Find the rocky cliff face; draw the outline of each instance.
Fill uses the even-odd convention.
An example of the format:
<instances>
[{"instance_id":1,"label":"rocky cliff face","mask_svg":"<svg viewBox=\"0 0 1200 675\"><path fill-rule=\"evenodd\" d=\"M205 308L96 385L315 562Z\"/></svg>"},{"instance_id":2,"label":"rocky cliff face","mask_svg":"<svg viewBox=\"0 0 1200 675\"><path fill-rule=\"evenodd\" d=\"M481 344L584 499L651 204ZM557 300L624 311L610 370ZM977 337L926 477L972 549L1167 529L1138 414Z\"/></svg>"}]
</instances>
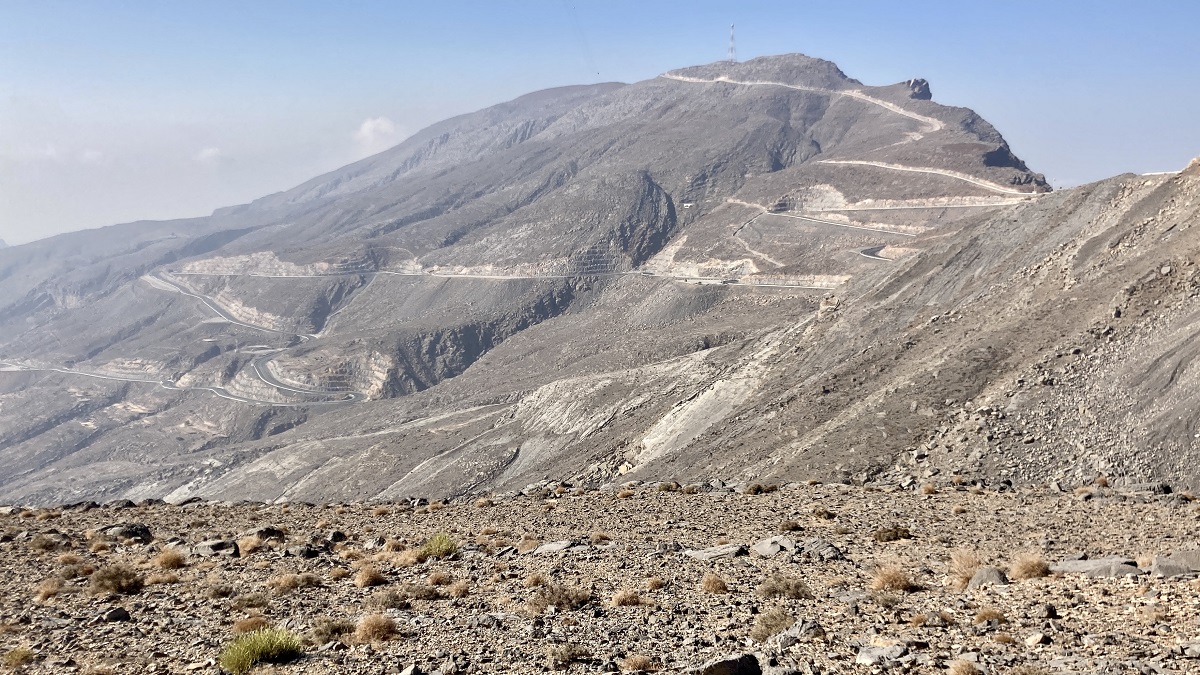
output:
<instances>
[{"instance_id":1,"label":"rocky cliff face","mask_svg":"<svg viewBox=\"0 0 1200 675\"><path fill-rule=\"evenodd\" d=\"M124 225L49 239L0 252L0 454L0 494L14 500L59 501L91 496L204 496L311 499L443 494L498 488L543 475L601 482L623 475L684 478L713 474L867 477L953 471L1019 478L1102 469L1132 476L1177 470L1161 457L1187 457L1184 429L1112 436L1081 454L1054 417L1074 389L1024 391L1045 351L1026 319L1057 335L1090 334L1094 296L1143 282L1158 248L1144 238L1149 211L1176 241L1188 241L1192 184L1174 177L1130 178L1055 194L1013 154L998 132L970 110L938 105L921 79L876 88L854 81L829 62L793 55L683 69L644 82L551 89L436 125L386 152L281 193L201 219ZM1072 381L1099 401L1086 407L1113 428L1188 411L1190 397L1148 392L1141 412L1117 413L1123 378L1115 370ZM1149 335L1117 333L1112 359L1168 352ZM1100 227L1123 243L1138 238L1145 262L1110 263L1120 248L1094 242ZM1186 342L1186 320L1172 319L1179 340ZM1185 259L1167 265L1178 280Z\"/></svg>"}]
</instances>

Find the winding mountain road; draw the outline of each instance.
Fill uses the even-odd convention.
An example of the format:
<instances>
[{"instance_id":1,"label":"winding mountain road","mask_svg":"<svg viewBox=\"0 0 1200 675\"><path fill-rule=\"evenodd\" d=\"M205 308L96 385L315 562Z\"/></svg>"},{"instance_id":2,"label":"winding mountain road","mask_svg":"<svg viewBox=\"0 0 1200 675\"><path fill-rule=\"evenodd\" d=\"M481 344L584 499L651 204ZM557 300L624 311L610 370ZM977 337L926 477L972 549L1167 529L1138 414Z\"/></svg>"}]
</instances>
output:
<instances>
[{"instance_id":1,"label":"winding mountain road","mask_svg":"<svg viewBox=\"0 0 1200 675\"><path fill-rule=\"evenodd\" d=\"M838 90L813 87L770 81L756 81L736 80L723 76L709 79L678 75L668 71L659 77L683 82L708 84L717 83L725 83L746 86L767 86L778 87L833 96L846 96L873 105L878 106L897 114L919 122L923 125L923 132L928 134L945 128L945 123L938 119L913 112L893 103L873 97L859 90ZM919 140L919 137L910 140Z\"/></svg>"},{"instance_id":2,"label":"winding mountain road","mask_svg":"<svg viewBox=\"0 0 1200 675\"><path fill-rule=\"evenodd\" d=\"M831 160L817 160L818 164L843 165L860 165L896 171L939 175L963 181L998 193L1010 195L1018 195L1026 197L1035 197L1038 193L1018 190L959 172L929 167L912 167L889 163L867 160Z\"/></svg>"}]
</instances>

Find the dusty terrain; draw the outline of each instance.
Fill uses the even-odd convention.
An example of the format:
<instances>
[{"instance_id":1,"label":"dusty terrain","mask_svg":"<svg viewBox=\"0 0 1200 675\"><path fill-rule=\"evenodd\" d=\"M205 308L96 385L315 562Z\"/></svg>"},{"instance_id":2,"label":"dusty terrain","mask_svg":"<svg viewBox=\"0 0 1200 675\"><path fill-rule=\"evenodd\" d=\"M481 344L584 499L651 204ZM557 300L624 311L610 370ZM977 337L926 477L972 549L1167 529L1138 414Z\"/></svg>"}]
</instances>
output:
<instances>
[{"instance_id":1,"label":"dusty terrain","mask_svg":"<svg viewBox=\"0 0 1200 675\"><path fill-rule=\"evenodd\" d=\"M722 485L632 484L585 490L547 482L478 500L328 505L192 502L178 507L159 503L0 510L0 646L9 667L27 673L216 673L216 660L237 631L279 627L307 640L299 658L258 672L319 673L630 672L825 673L1189 673L1200 665L1200 603L1197 507L1188 494L1171 494L1160 484L1113 490L1102 477L1091 485L1015 489L934 481L908 489L812 483ZM115 568L134 581L115 593Z\"/></svg>"}]
</instances>

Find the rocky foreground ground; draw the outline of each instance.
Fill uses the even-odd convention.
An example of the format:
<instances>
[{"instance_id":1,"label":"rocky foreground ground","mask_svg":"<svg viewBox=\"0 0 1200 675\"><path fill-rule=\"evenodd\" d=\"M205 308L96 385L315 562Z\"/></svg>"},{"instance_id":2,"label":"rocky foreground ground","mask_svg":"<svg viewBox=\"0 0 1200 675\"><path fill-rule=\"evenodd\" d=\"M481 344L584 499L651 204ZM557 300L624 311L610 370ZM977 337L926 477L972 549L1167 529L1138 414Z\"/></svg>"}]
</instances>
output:
<instances>
[{"instance_id":1,"label":"rocky foreground ground","mask_svg":"<svg viewBox=\"0 0 1200 675\"><path fill-rule=\"evenodd\" d=\"M194 503L83 505L54 510L0 509L0 649L5 667L28 673L215 673L235 635L293 635L303 641L298 655L283 664L254 666L256 673L400 673L687 671L715 673L1151 673L1200 672L1200 606L1197 506L1187 494L1172 494L1159 487L1010 490L946 484L904 489L822 484L715 486L636 484L589 491L546 483L512 494L448 503L308 505Z\"/></svg>"}]
</instances>

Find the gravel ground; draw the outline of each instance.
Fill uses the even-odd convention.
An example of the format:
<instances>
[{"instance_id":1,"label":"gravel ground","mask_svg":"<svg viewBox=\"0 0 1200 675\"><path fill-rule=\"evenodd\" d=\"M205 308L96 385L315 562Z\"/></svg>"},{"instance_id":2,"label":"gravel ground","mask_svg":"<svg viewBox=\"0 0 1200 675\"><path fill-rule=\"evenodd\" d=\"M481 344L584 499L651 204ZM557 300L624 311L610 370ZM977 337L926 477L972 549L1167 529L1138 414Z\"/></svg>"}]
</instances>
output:
<instances>
[{"instance_id":1,"label":"gravel ground","mask_svg":"<svg viewBox=\"0 0 1200 675\"><path fill-rule=\"evenodd\" d=\"M685 671L719 658L755 654L727 672L871 673L875 672L1036 673L1196 672L1200 665L1200 592L1191 568L1170 568L1196 546L1197 509L1188 495L1121 492L1095 485L1067 493L1049 489L1000 492L966 485L926 485L913 491L832 484L739 487L632 485L589 491L544 483L476 502L332 505L187 503L41 509L0 508L0 644L6 666L29 673L219 673L218 658L236 632L264 624L290 630L308 642L300 658L258 670L285 673L434 673L652 670ZM1101 577L1044 568L1068 559L1120 556L1141 567L1105 568L1127 576ZM372 639L362 633L364 617L380 613L393 620L369 619L395 635ZM456 546L452 555L426 543L441 532ZM1010 582L959 590L968 579L983 582L992 574ZM117 569L145 587L120 589ZM776 546L755 544L782 535Z\"/></svg>"}]
</instances>

